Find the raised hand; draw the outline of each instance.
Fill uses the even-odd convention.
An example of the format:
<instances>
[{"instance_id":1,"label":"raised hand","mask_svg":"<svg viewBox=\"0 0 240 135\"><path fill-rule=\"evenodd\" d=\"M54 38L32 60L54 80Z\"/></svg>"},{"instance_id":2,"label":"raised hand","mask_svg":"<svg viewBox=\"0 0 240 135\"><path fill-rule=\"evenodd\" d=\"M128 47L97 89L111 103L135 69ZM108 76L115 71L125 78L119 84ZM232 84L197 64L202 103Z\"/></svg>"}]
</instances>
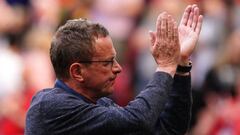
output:
<instances>
[{"instance_id":1,"label":"raised hand","mask_svg":"<svg viewBox=\"0 0 240 135\"><path fill-rule=\"evenodd\" d=\"M156 32L150 32L150 39L152 44L151 44L150 48L151 52L157 63L159 68L160 68L164 70L166 69L173 75L176 69L176 67L178 63L180 55L180 47L178 33L177 25L173 18L165 12L162 12L158 17L156 23Z\"/></svg>"},{"instance_id":2,"label":"raised hand","mask_svg":"<svg viewBox=\"0 0 240 135\"><path fill-rule=\"evenodd\" d=\"M180 63L184 63L188 62L188 60L194 49L197 43L201 29L203 17L202 15L199 15L199 7L198 9L197 5L190 5L188 6L187 6L182 17L180 24L178 28L179 34L179 38L181 49L181 54L180 52L181 57L180 59Z\"/></svg>"}]
</instances>

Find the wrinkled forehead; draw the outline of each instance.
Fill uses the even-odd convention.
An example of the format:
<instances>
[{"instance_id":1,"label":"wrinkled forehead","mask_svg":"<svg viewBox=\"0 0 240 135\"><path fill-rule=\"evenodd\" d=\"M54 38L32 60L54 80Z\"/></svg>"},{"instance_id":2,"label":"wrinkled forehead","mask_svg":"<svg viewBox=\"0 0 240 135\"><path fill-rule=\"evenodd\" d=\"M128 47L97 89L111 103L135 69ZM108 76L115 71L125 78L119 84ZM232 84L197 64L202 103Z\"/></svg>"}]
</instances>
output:
<instances>
[{"instance_id":1,"label":"wrinkled forehead","mask_svg":"<svg viewBox=\"0 0 240 135\"><path fill-rule=\"evenodd\" d=\"M93 55L93 58L107 58L114 57L116 56L116 52L114 47L113 44L112 40L110 36L106 36L108 37L98 37L95 41L94 48L95 46L95 51Z\"/></svg>"}]
</instances>

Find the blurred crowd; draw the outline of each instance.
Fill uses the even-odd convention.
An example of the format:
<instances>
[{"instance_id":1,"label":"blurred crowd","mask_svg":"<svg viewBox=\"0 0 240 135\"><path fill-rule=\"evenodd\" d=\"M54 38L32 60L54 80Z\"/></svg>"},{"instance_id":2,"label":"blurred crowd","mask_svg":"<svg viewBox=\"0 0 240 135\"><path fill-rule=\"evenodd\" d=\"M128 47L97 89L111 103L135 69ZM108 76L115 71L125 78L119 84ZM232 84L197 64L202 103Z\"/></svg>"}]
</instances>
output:
<instances>
[{"instance_id":1,"label":"blurred crowd","mask_svg":"<svg viewBox=\"0 0 240 135\"><path fill-rule=\"evenodd\" d=\"M148 30L155 30L155 21L159 12L166 11L173 15L176 20L179 21L186 5L196 3L200 8L201 12L204 16L203 26L198 45L191 59L193 63L192 76L193 101L192 119L188 135L240 135L240 45L240 0L0 0L0 11L1 15L0 24L0 135L21 135L24 133L25 119L26 112L30 104L33 95L40 90L49 87L53 87L55 76L49 57L49 49L52 36L58 27L69 19L80 18L88 18L93 21L99 22L105 26L109 31L118 53L117 58L124 69L117 79L114 93L111 97L120 105L124 106L131 100L141 91L155 71L156 67L155 63L148 49L149 43L149 39Z\"/></svg>"}]
</instances>

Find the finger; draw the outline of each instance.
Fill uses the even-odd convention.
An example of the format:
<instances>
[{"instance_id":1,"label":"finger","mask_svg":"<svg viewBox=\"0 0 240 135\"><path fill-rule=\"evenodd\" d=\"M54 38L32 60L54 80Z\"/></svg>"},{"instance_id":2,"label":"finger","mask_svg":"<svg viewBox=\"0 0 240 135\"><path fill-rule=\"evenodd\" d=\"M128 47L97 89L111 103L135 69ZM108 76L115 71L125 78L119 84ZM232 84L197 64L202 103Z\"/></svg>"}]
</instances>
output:
<instances>
[{"instance_id":1,"label":"finger","mask_svg":"<svg viewBox=\"0 0 240 135\"><path fill-rule=\"evenodd\" d=\"M193 10L195 7L199 7L195 4L193 4L192 7Z\"/></svg>"},{"instance_id":2,"label":"finger","mask_svg":"<svg viewBox=\"0 0 240 135\"><path fill-rule=\"evenodd\" d=\"M203 20L203 16L201 14L198 18L197 26L196 27L195 31L199 36L201 29Z\"/></svg>"},{"instance_id":3,"label":"finger","mask_svg":"<svg viewBox=\"0 0 240 135\"><path fill-rule=\"evenodd\" d=\"M175 42L178 42L179 40L178 33L178 29L177 24L174 20L173 27L173 38Z\"/></svg>"},{"instance_id":4,"label":"finger","mask_svg":"<svg viewBox=\"0 0 240 135\"><path fill-rule=\"evenodd\" d=\"M172 19L172 33L171 33L172 35L171 35L171 39L173 39L174 40L176 35L175 34L176 31L175 31L175 27L177 27L176 29L177 29L178 32L178 27L177 27L177 24L176 21L174 19ZM176 25L176 26L175 26Z\"/></svg>"},{"instance_id":5,"label":"finger","mask_svg":"<svg viewBox=\"0 0 240 135\"><path fill-rule=\"evenodd\" d=\"M181 20L180 25L187 25L187 21L189 17L191 10L192 6L191 8L191 5L188 5L185 10Z\"/></svg>"},{"instance_id":6,"label":"finger","mask_svg":"<svg viewBox=\"0 0 240 135\"><path fill-rule=\"evenodd\" d=\"M162 38L165 38L167 35L167 14L168 13L164 12L162 17L161 24L161 30L160 35L161 33L160 37Z\"/></svg>"},{"instance_id":7,"label":"finger","mask_svg":"<svg viewBox=\"0 0 240 135\"><path fill-rule=\"evenodd\" d=\"M168 14L168 23L167 27L168 25L167 32L168 32L167 35L170 39L174 36L172 36L173 34L173 28L174 30L173 25L173 19L170 14L169 16Z\"/></svg>"},{"instance_id":8,"label":"finger","mask_svg":"<svg viewBox=\"0 0 240 135\"><path fill-rule=\"evenodd\" d=\"M193 4L191 7L191 11L188 19L187 26L192 27L193 20L194 14L194 9L198 7L196 4Z\"/></svg>"},{"instance_id":9,"label":"finger","mask_svg":"<svg viewBox=\"0 0 240 135\"><path fill-rule=\"evenodd\" d=\"M157 19L156 23L157 33L157 37L160 37L161 31L161 22L162 14L160 14Z\"/></svg>"},{"instance_id":10,"label":"finger","mask_svg":"<svg viewBox=\"0 0 240 135\"><path fill-rule=\"evenodd\" d=\"M198 23L199 12L199 8L197 7L196 6L193 10L193 20L192 27L194 31L196 29L197 21Z\"/></svg>"},{"instance_id":11,"label":"finger","mask_svg":"<svg viewBox=\"0 0 240 135\"><path fill-rule=\"evenodd\" d=\"M153 46L155 42L156 38L156 36L154 32L153 31L149 31L150 42L153 43L151 45Z\"/></svg>"},{"instance_id":12,"label":"finger","mask_svg":"<svg viewBox=\"0 0 240 135\"><path fill-rule=\"evenodd\" d=\"M192 26L193 18L193 11L191 11L187 22L187 26L190 27Z\"/></svg>"}]
</instances>

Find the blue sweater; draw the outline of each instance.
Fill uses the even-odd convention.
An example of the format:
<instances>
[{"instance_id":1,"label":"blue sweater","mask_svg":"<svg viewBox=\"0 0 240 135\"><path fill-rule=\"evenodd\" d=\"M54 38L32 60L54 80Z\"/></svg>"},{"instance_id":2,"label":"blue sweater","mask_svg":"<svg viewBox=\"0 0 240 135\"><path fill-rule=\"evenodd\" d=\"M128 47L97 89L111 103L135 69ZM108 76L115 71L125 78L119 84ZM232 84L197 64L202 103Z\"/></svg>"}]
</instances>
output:
<instances>
[{"instance_id":1,"label":"blue sweater","mask_svg":"<svg viewBox=\"0 0 240 135\"><path fill-rule=\"evenodd\" d=\"M188 127L190 119L191 101L190 80L190 76L179 76L175 75L174 80L169 74L162 72L156 72L153 78L142 92L132 101L126 107L121 107L117 105L109 98L102 98L97 101L97 104L92 103L84 97L70 88L58 79L54 88L49 89L45 89L39 92L33 97L32 102L27 114L26 122L25 135L181 135L185 133Z\"/></svg>"}]
</instances>

